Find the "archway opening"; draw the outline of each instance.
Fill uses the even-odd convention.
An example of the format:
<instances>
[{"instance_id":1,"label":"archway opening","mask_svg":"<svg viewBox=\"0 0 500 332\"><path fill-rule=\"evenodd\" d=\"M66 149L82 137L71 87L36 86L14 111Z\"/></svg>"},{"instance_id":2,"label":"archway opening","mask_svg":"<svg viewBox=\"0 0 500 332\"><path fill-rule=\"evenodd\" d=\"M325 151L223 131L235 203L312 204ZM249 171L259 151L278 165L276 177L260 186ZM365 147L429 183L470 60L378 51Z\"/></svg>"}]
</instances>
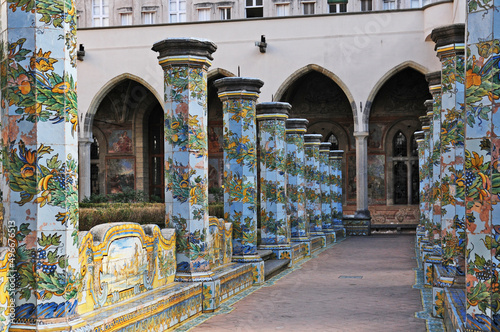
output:
<instances>
[{"instance_id":1,"label":"archway opening","mask_svg":"<svg viewBox=\"0 0 500 332\"><path fill-rule=\"evenodd\" d=\"M290 103L292 106L290 118L304 118L309 120L308 133L323 134L323 141L332 143L331 149L339 150L344 150L344 154L355 163L355 156L354 141L352 138L354 128L352 108L348 98L346 94L338 84L329 77L315 70L311 70L293 81L282 95L279 101ZM352 204L355 208L355 182L353 181L354 187L347 184L345 175L343 179L344 196L345 203ZM344 175L346 168L346 159L344 156L342 167ZM352 169L353 175L355 178L355 169Z\"/></svg>"},{"instance_id":2,"label":"archway opening","mask_svg":"<svg viewBox=\"0 0 500 332\"><path fill-rule=\"evenodd\" d=\"M151 194L149 180L150 168L148 129L148 121L149 115L153 110L162 109L154 94L142 84L130 79L124 79L116 84L103 98L96 111L92 125L92 131L94 135L94 148L91 158L91 171L92 193L109 194L122 193L133 190L142 191L147 194Z\"/></svg>"},{"instance_id":3,"label":"archway opening","mask_svg":"<svg viewBox=\"0 0 500 332\"><path fill-rule=\"evenodd\" d=\"M418 223L418 203L419 199L418 184L418 160L417 147L414 133L422 128L418 117L426 114L425 101L432 98L429 92L428 84L423 74L411 68L405 68L395 74L384 83L376 94L371 107L369 121L368 154L368 191L369 205L373 224L396 223Z\"/></svg>"}]
</instances>

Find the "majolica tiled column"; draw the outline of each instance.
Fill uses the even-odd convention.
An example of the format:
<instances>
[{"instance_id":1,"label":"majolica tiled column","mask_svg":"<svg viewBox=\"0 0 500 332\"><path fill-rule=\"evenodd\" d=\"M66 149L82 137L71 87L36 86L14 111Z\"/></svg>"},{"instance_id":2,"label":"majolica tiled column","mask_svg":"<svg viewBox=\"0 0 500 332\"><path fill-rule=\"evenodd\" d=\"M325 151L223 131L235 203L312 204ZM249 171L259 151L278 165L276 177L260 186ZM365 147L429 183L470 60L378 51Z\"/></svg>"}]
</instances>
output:
<instances>
[{"instance_id":1,"label":"majolica tiled column","mask_svg":"<svg viewBox=\"0 0 500 332\"><path fill-rule=\"evenodd\" d=\"M221 78L214 82L223 105L224 129L224 201L225 221L233 223L233 261L242 262L250 262L255 266L254 277L254 283L260 283L264 281L263 261L257 253L257 203L256 199L257 185L257 155L256 118L255 107L263 83L260 79L236 77Z\"/></svg>"},{"instance_id":2,"label":"majolica tiled column","mask_svg":"<svg viewBox=\"0 0 500 332\"><path fill-rule=\"evenodd\" d=\"M418 147L419 169L419 215L420 213L419 224L417 230L417 235L418 245L423 237L425 233L423 223L424 225L425 205L425 199L423 189L425 186L425 148L424 131L419 131L414 133L415 137Z\"/></svg>"},{"instance_id":3,"label":"majolica tiled column","mask_svg":"<svg viewBox=\"0 0 500 332\"><path fill-rule=\"evenodd\" d=\"M321 206L322 232L333 232L333 224L331 206L331 197L332 197L330 181L330 176L331 170L329 160L331 142L321 142L320 145L319 155L320 163L320 179L321 201Z\"/></svg>"},{"instance_id":4,"label":"majolica tiled column","mask_svg":"<svg viewBox=\"0 0 500 332\"><path fill-rule=\"evenodd\" d=\"M500 132L500 114L498 110L498 103L500 99L498 71L500 50L498 46L500 42L500 19L498 15L500 8L497 3L479 1L469 2L467 18L467 29L466 90L466 139L465 143L466 219L467 251L466 291L467 317L466 328L470 331L480 330L489 331L497 330L500 319L499 307L500 292L499 288L500 216L500 173L499 169L500 143L498 136Z\"/></svg>"},{"instance_id":5,"label":"majolica tiled column","mask_svg":"<svg viewBox=\"0 0 500 332\"><path fill-rule=\"evenodd\" d=\"M208 165L207 142L207 69L211 64L212 54L217 48L211 41L189 38L181 39L166 39L154 44L153 50L159 52L159 63L164 70L165 100L164 110L165 114L165 185L166 225L176 228L177 270L176 279L184 281L193 280L200 280L211 275L208 256L209 251L207 239L208 225Z\"/></svg>"},{"instance_id":6,"label":"majolica tiled column","mask_svg":"<svg viewBox=\"0 0 500 332\"><path fill-rule=\"evenodd\" d=\"M426 234L425 239L429 241L429 234L432 234L432 221L430 217L432 212L430 207L431 197L431 188L432 184L431 180L432 176L432 164L430 160L431 152L431 137L430 130L433 105L433 100L427 100L424 104L427 110L427 115L420 117L420 120L422 124L422 130L424 133L424 141L422 145L423 149L423 158L422 165L420 170L423 177L423 182L420 187L420 199L423 203L421 219L421 223Z\"/></svg>"},{"instance_id":7,"label":"majolica tiled column","mask_svg":"<svg viewBox=\"0 0 500 332\"><path fill-rule=\"evenodd\" d=\"M431 213L430 217L432 221L432 231L431 240L433 244L440 247L441 243L441 192L440 188L441 182L441 162L440 151L441 143L440 139L441 123L441 87L440 82L441 72L434 72L425 76L429 84L429 88L434 100L433 106L433 110L430 129L431 141L432 139L431 147L432 149L430 158L432 171L431 186L431 193L430 203Z\"/></svg>"},{"instance_id":8,"label":"majolica tiled column","mask_svg":"<svg viewBox=\"0 0 500 332\"><path fill-rule=\"evenodd\" d=\"M335 230L345 230L343 224L343 207L342 203L343 199L342 180L342 161L344 150L331 150L329 155L331 171L332 171L331 189L332 191L332 201L331 199L332 209L333 225Z\"/></svg>"},{"instance_id":9,"label":"majolica tiled column","mask_svg":"<svg viewBox=\"0 0 500 332\"><path fill-rule=\"evenodd\" d=\"M432 31L431 37L436 44L437 55L440 59L442 64L441 79L441 133L440 137L441 145L440 149L441 167L441 240L443 265L460 265L461 271L465 270L464 260L465 250L465 201L464 150L465 105L464 80L465 73L464 60L464 50L465 28L464 24L457 24L438 28Z\"/></svg>"},{"instance_id":10,"label":"majolica tiled column","mask_svg":"<svg viewBox=\"0 0 500 332\"><path fill-rule=\"evenodd\" d=\"M28 3L1 1L0 66L1 112L4 180L2 184L5 230L15 236L16 245L15 302L16 318L9 331L43 330L54 331L78 330L85 323L77 318L77 302L78 284L81 276L78 258L78 125L76 86L76 10L73 1L59 2L33 0Z\"/></svg>"},{"instance_id":11,"label":"majolica tiled column","mask_svg":"<svg viewBox=\"0 0 500 332\"><path fill-rule=\"evenodd\" d=\"M322 231L321 206L321 191L319 179L319 170L320 166L319 159L319 151L322 135L320 134L304 134L305 162L306 169L305 173L306 181L306 211L309 218L310 234L313 235L324 235Z\"/></svg>"},{"instance_id":12,"label":"majolica tiled column","mask_svg":"<svg viewBox=\"0 0 500 332\"><path fill-rule=\"evenodd\" d=\"M286 122L286 129L287 157L286 161L287 169L287 194L288 198L287 203L290 220L292 241L297 242L306 242L308 245L308 254L310 254L309 223L306 212L306 199L305 190L306 186L305 173L305 160L304 135L307 129L308 120L304 119L288 119Z\"/></svg>"},{"instance_id":13,"label":"majolica tiled column","mask_svg":"<svg viewBox=\"0 0 500 332\"><path fill-rule=\"evenodd\" d=\"M424 250L428 251L432 249L434 224L432 219L433 217L433 166L432 154L434 142L432 137L433 131L433 116L434 100L427 100L423 103L427 110L426 116L422 116L422 123L426 123L422 127L425 134L425 151L426 179L426 183L423 193L421 188L421 193L425 200L425 211L424 228L425 234L420 243L420 256L424 258Z\"/></svg>"},{"instance_id":14,"label":"majolica tiled column","mask_svg":"<svg viewBox=\"0 0 500 332\"><path fill-rule=\"evenodd\" d=\"M288 257L285 256L277 258L291 258L290 251L290 228L287 214L286 169L286 144L285 123L291 108L290 104L277 102L259 103L256 108L259 137L260 157L260 182L261 236L261 246L273 250L277 255L280 247L286 248L288 253Z\"/></svg>"}]
</instances>

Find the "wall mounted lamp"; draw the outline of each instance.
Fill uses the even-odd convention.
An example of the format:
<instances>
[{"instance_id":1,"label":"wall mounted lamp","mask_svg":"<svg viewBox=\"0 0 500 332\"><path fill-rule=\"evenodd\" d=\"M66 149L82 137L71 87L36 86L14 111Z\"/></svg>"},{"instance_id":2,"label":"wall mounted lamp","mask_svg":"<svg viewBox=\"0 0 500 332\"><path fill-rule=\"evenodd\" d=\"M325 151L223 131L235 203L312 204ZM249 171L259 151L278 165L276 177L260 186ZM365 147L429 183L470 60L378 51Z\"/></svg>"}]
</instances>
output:
<instances>
[{"instance_id":1,"label":"wall mounted lamp","mask_svg":"<svg viewBox=\"0 0 500 332\"><path fill-rule=\"evenodd\" d=\"M261 35L261 39L260 42L255 42L255 46L259 47L260 52L262 53L266 53L267 44L266 41L265 35Z\"/></svg>"},{"instance_id":2,"label":"wall mounted lamp","mask_svg":"<svg viewBox=\"0 0 500 332\"><path fill-rule=\"evenodd\" d=\"M84 45L83 44L79 44L79 50L77 52L77 59L81 61L85 60L84 59L85 53Z\"/></svg>"}]
</instances>

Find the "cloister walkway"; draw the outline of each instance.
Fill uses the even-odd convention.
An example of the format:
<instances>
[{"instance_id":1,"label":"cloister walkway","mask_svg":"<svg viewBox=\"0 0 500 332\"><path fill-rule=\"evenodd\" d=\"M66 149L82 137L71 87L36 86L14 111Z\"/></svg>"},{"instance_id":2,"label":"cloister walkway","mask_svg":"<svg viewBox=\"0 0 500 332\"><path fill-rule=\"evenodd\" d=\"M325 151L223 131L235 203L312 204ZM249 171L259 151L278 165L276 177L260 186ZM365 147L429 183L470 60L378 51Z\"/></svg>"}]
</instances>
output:
<instances>
[{"instance_id":1,"label":"cloister walkway","mask_svg":"<svg viewBox=\"0 0 500 332\"><path fill-rule=\"evenodd\" d=\"M420 290L413 288L417 263L415 259L415 235L375 235L367 237L351 237L325 250L284 276L272 279L231 306L224 306L209 318L206 314L192 322L190 326L203 322L191 330L187 325L177 330L200 332L223 331L241 332L252 331L344 331L348 332L365 331L390 331L413 332L426 331L426 321L415 317L415 313L423 310Z\"/></svg>"}]
</instances>

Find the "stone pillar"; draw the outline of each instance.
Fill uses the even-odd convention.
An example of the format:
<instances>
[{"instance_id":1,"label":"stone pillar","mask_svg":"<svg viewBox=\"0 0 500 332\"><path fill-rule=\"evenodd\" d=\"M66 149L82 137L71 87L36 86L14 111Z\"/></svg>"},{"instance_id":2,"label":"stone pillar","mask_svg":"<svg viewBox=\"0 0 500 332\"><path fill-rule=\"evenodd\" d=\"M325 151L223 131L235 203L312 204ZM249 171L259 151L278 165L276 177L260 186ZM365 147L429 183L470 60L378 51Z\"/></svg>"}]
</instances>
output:
<instances>
[{"instance_id":1,"label":"stone pillar","mask_svg":"<svg viewBox=\"0 0 500 332\"><path fill-rule=\"evenodd\" d=\"M159 53L159 63L164 70L165 98L165 185L166 225L176 229L177 272L175 280L184 281L208 280L212 274L209 263L209 246L207 237L209 220L208 211L208 164L207 141L207 69L211 64L212 54L217 48L211 41L190 38L168 39L155 43L152 49Z\"/></svg>"},{"instance_id":2,"label":"stone pillar","mask_svg":"<svg viewBox=\"0 0 500 332\"><path fill-rule=\"evenodd\" d=\"M260 159L260 191L261 247L267 249L273 250L278 258L291 258L290 247L291 230L287 214L286 167L286 144L285 123L291 108L290 104L277 102L259 103L256 108L259 137ZM283 250L289 253L282 255Z\"/></svg>"},{"instance_id":3,"label":"stone pillar","mask_svg":"<svg viewBox=\"0 0 500 332\"><path fill-rule=\"evenodd\" d=\"M319 155L320 163L320 178L321 200L321 206L322 232L333 232L332 208L331 203L331 197L332 197L330 181L330 176L331 170L329 160L331 142L321 142L320 145Z\"/></svg>"},{"instance_id":4,"label":"stone pillar","mask_svg":"<svg viewBox=\"0 0 500 332\"><path fill-rule=\"evenodd\" d=\"M223 105L224 125L224 221L233 223L233 261L240 262L249 262L255 267L254 275L256 284L264 282L263 273L263 261L257 253L257 157L256 118L255 107L263 82L254 78L226 77L214 82Z\"/></svg>"},{"instance_id":5,"label":"stone pillar","mask_svg":"<svg viewBox=\"0 0 500 332\"><path fill-rule=\"evenodd\" d=\"M306 186L305 173L305 161L304 134L307 129L308 120L304 119L288 119L286 122L286 131L287 155L286 159L287 171L287 191L288 199L287 203L290 220L292 241L297 242L303 242L310 243L309 236L309 221L306 212L306 199L305 190ZM308 244L308 254L310 254L310 247Z\"/></svg>"},{"instance_id":6,"label":"stone pillar","mask_svg":"<svg viewBox=\"0 0 500 332\"><path fill-rule=\"evenodd\" d=\"M335 230L343 230L345 236L345 230L343 224L343 207L342 202L343 202L342 179L342 160L344 152L343 150L331 150L329 158L330 158L330 165L332 172L331 188L332 192L332 202L331 200L332 207L333 225Z\"/></svg>"},{"instance_id":7,"label":"stone pillar","mask_svg":"<svg viewBox=\"0 0 500 332\"><path fill-rule=\"evenodd\" d=\"M357 202L357 209L355 217L370 218L370 213L368 209L368 186L367 163L368 161L367 138L369 134L368 132L355 132L354 135L356 142L356 180Z\"/></svg>"},{"instance_id":8,"label":"stone pillar","mask_svg":"<svg viewBox=\"0 0 500 332\"><path fill-rule=\"evenodd\" d=\"M434 72L426 75L426 79L429 84L429 88L434 100L433 107L430 130L431 141L431 154L430 159L432 171L431 186L430 208L432 209L430 217L431 218L433 227L431 237L432 244L440 247L441 243L441 194L440 190L441 178L441 165L440 150L441 143L440 139L441 121L441 72Z\"/></svg>"},{"instance_id":9,"label":"stone pillar","mask_svg":"<svg viewBox=\"0 0 500 332\"><path fill-rule=\"evenodd\" d=\"M86 137L87 138L80 138L78 142L79 146L78 150L79 156L79 198L80 202L83 199L91 196L91 145L94 141L90 138Z\"/></svg>"},{"instance_id":10,"label":"stone pillar","mask_svg":"<svg viewBox=\"0 0 500 332\"><path fill-rule=\"evenodd\" d=\"M305 168L306 187L305 191L306 195L306 212L309 218L310 232L311 235L324 235L322 231L321 206L321 191L319 179L319 169L320 165L319 160L319 149L322 137L322 134L304 134L305 160Z\"/></svg>"},{"instance_id":11,"label":"stone pillar","mask_svg":"<svg viewBox=\"0 0 500 332\"><path fill-rule=\"evenodd\" d=\"M498 101L500 100L498 71L500 50L499 45L500 18L498 14L500 10L498 3L480 3L473 7L474 2L470 2L467 8L467 50L465 87L466 91L466 132L465 148L466 214L467 256L466 287L466 327L468 331L482 330L486 331L498 329L500 319L499 292L499 276L500 196L500 174L498 164L499 160L500 142L498 137L500 122L500 114L498 110Z\"/></svg>"},{"instance_id":12,"label":"stone pillar","mask_svg":"<svg viewBox=\"0 0 500 332\"><path fill-rule=\"evenodd\" d=\"M76 86L76 10L73 1L59 2L33 0L29 3L1 1L0 59L1 77L0 81L3 164L2 200L7 234L15 234L16 250L16 264L14 297L16 317L9 331L65 331L85 328L77 312L78 283L81 277L78 251L78 124Z\"/></svg>"},{"instance_id":13,"label":"stone pillar","mask_svg":"<svg viewBox=\"0 0 500 332\"><path fill-rule=\"evenodd\" d=\"M441 103L440 152L441 168L440 172L441 178L440 188L441 216L441 241L443 265L459 266L461 271L465 271L465 190L466 178L464 174L464 150L465 104L464 81L465 75L464 52L465 24L456 24L454 25L437 28L432 31L431 37L436 44L437 55L442 62L441 81Z\"/></svg>"}]
</instances>

